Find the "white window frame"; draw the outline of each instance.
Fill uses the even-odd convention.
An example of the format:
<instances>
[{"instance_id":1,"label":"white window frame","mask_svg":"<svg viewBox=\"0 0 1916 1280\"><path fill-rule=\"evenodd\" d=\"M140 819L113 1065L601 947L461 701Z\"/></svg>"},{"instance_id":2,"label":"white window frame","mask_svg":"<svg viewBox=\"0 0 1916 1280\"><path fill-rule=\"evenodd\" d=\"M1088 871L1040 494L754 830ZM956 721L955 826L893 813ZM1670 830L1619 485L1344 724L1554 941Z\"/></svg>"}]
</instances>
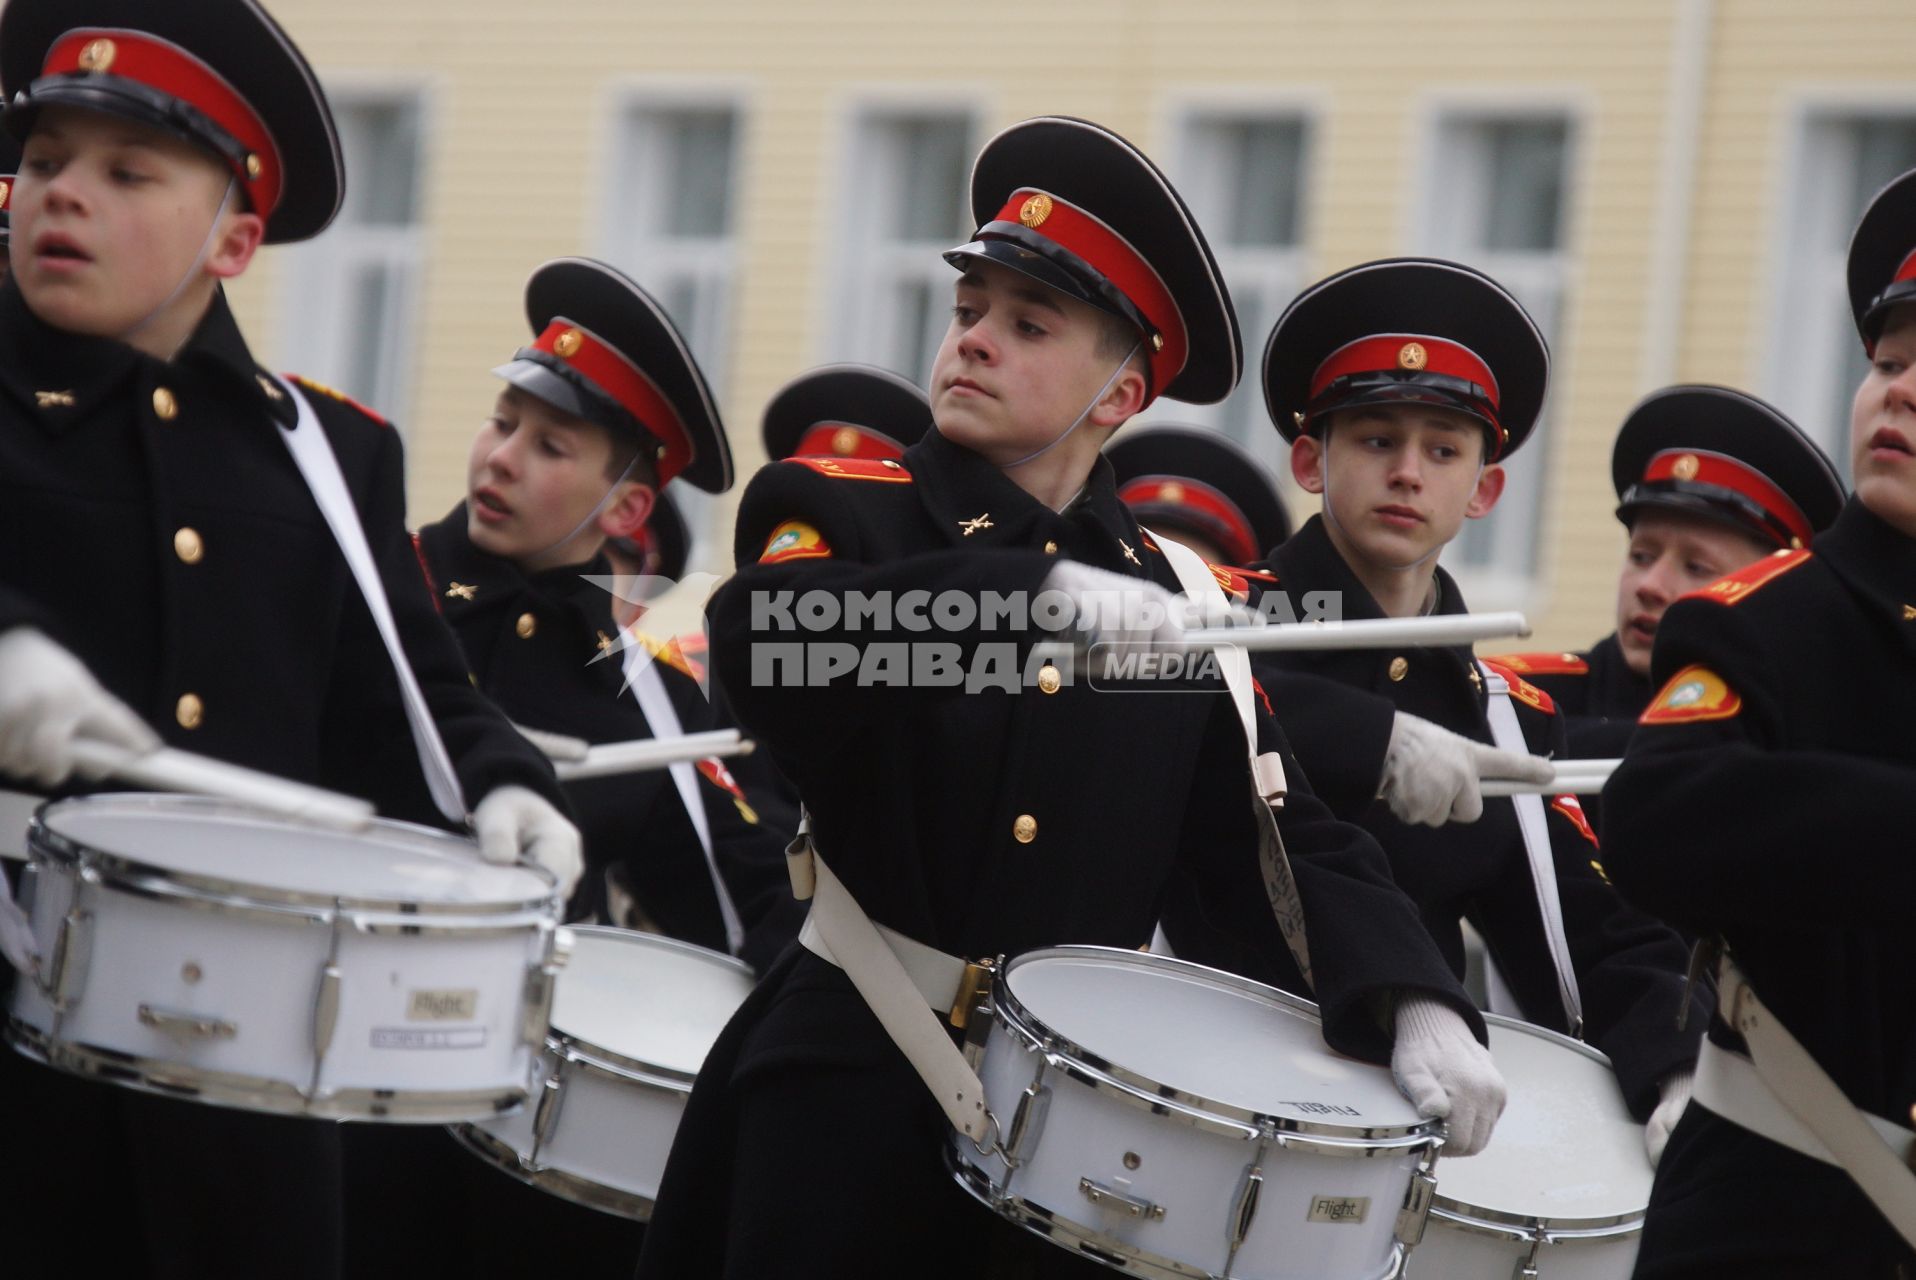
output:
<instances>
[{"instance_id":1,"label":"white window frame","mask_svg":"<svg viewBox=\"0 0 1916 1280\"><path fill-rule=\"evenodd\" d=\"M1828 418L1844 401L1845 351L1861 350L1830 339L1834 332L1857 344L1848 302L1846 254L1854 223L1833 227L1834 212L1825 198L1813 209L1806 206L1829 188L1807 189L1804 182L1827 182L1837 161L1816 146L1818 129L1867 118L1916 120L1916 91L1906 82L1867 87L1809 87L1793 95L1781 111L1774 155L1779 156L1772 201L1769 264L1763 309L1764 341L1753 344L1746 383L1775 404L1828 452L1842 474L1848 476L1848 417Z\"/></svg>"},{"instance_id":2,"label":"white window frame","mask_svg":"<svg viewBox=\"0 0 1916 1280\"><path fill-rule=\"evenodd\" d=\"M878 244L846 209L877 182L873 160L861 144L864 129L876 116L943 115L963 120L970 141L959 192L967 192L971 159L996 130L990 127L985 90L960 87L864 86L847 95L840 104L835 128L839 149L834 182L824 193L818 222L829 250L819 255L828 275L817 296L827 300L828 313L819 329L818 356L821 361L851 360L877 364L895 363L878 358L882 335L895 330L901 321L894 306L873 306L873 299L894 299L896 285L919 282L930 286L925 320L931 332L942 332L956 272L938 255L959 242L970 229L969 208L959 220L965 228L951 244L915 243ZM910 368L893 371L921 384L929 369Z\"/></svg>"},{"instance_id":3,"label":"white window frame","mask_svg":"<svg viewBox=\"0 0 1916 1280\"><path fill-rule=\"evenodd\" d=\"M337 221L316 240L286 247L278 300L280 349L291 354L284 366L336 386L364 402L408 433L418 392L417 337L425 313L431 232L436 224L433 187L439 119L438 88L425 78L349 72L322 75L322 83L334 106L364 102L401 102L413 109L417 121L418 151L413 222L407 227L357 227ZM388 320L380 347L382 387L350 387L342 372L356 338L346 302L350 263L376 259L392 269L385 305ZM347 186L354 181L348 156Z\"/></svg>"},{"instance_id":4,"label":"white window frame","mask_svg":"<svg viewBox=\"0 0 1916 1280\"><path fill-rule=\"evenodd\" d=\"M1556 288L1557 331L1546 332L1551 354L1550 376L1539 425L1518 456L1500 510L1518 486L1531 486L1530 527L1510 525L1499 530L1488 564L1464 564L1448 548L1442 561L1475 609L1539 609L1547 601L1555 540L1559 463L1565 452L1555 438L1568 428L1553 408L1566 401L1574 363L1571 358L1580 307L1586 202L1596 114L1587 95L1550 89L1513 88L1481 91L1448 91L1425 96L1413 120L1414 182L1401 238L1410 253L1448 258L1476 268L1497 279L1521 299L1548 284ZM1455 231L1439 230L1443 197L1459 180L1446 163L1445 132L1454 122L1536 120L1548 117L1562 120L1566 127L1561 246L1553 253L1492 253L1462 245ZM1520 560L1534 550L1535 565L1526 571Z\"/></svg>"}]
</instances>

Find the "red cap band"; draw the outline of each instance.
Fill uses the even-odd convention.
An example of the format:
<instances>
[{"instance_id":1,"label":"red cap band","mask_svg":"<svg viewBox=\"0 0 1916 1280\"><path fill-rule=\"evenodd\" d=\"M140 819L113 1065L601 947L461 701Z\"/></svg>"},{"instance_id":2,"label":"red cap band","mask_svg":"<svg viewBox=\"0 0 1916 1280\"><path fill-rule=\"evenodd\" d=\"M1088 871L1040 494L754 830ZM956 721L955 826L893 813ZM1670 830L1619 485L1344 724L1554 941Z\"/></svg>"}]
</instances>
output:
<instances>
[{"instance_id":1,"label":"red cap band","mask_svg":"<svg viewBox=\"0 0 1916 1280\"><path fill-rule=\"evenodd\" d=\"M1912 251L1903 261L1895 272L1891 283L1899 283L1916 278L1916 251Z\"/></svg>"},{"instance_id":2,"label":"red cap band","mask_svg":"<svg viewBox=\"0 0 1916 1280\"><path fill-rule=\"evenodd\" d=\"M1184 368L1188 357L1188 332L1169 289L1144 257L1128 241L1102 221L1051 194L1028 188L1015 191L993 221L1016 222L1061 246L1097 271L1132 303L1156 331L1156 343L1148 335L1145 340L1154 396L1168 386Z\"/></svg>"},{"instance_id":3,"label":"red cap band","mask_svg":"<svg viewBox=\"0 0 1916 1280\"><path fill-rule=\"evenodd\" d=\"M1470 382L1483 390L1497 437L1499 454L1509 435L1497 417L1500 408L1498 383L1486 362L1465 346L1433 335L1374 335L1348 343L1331 354L1319 366L1311 379L1310 396L1313 401L1337 379L1348 375L1385 372L1432 373Z\"/></svg>"},{"instance_id":4,"label":"red cap band","mask_svg":"<svg viewBox=\"0 0 1916 1280\"><path fill-rule=\"evenodd\" d=\"M67 32L50 49L42 74L47 76L74 73L109 75L130 80L165 94L198 110L247 149L246 161L234 163L234 174L249 197L254 212L268 218L279 203L284 183L283 161L268 127L236 89L208 65L176 45L139 31L83 29Z\"/></svg>"},{"instance_id":5,"label":"red cap band","mask_svg":"<svg viewBox=\"0 0 1916 1280\"><path fill-rule=\"evenodd\" d=\"M692 462L693 451L690 434L666 397L644 372L618 351L591 332L562 317L555 317L531 347L551 355L578 371L637 420L664 448L656 463L657 480L660 487Z\"/></svg>"},{"instance_id":6,"label":"red cap band","mask_svg":"<svg viewBox=\"0 0 1916 1280\"><path fill-rule=\"evenodd\" d=\"M812 456L845 457L879 460L901 458L905 449L896 441L874 430L842 422L824 421L813 425L802 436L791 456Z\"/></svg>"},{"instance_id":7,"label":"red cap band","mask_svg":"<svg viewBox=\"0 0 1916 1280\"><path fill-rule=\"evenodd\" d=\"M1676 481L1706 484L1733 491L1752 501L1791 532L1799 546L1806 545L1815 537L1813 527L1802 511L1783 491L1754 469L1728 456L1704 451L1673 449L1654 454L1645 469L1642 482Z\"/></svg>"},{"instance_id":8,"label":"red cap band","mask_svg":"<svg viewBox=\"0 0 1916 1280\"><path fill-rule=\"evenodd\" d=\"M1247 564L1257 559L1262 552L1251 524L1240 509L1221 492L1210 486L1184 477L1146 476L1130 481L1120 488L1118 496L1129 507L1153 506L1186 508L1208 518L1207 523L1224 536L1222 550L1234 564Z\"/></svg>"}]
</instances>

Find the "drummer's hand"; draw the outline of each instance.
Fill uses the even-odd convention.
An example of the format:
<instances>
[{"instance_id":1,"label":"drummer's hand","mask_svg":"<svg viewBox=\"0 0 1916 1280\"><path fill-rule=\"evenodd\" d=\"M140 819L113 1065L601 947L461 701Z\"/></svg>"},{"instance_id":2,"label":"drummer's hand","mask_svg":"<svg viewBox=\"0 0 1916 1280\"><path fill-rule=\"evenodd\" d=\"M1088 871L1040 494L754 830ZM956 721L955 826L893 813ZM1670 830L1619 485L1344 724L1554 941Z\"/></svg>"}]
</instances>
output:
<instances>
[{"instance_id":1,"label":"drummer's hand","mask_svg":"<svg viewBox=\"0 0 1916 1280\"><path fill-rule=\"evenodd\" d=\"M1147 579L1131 577L1065 559L1046 575L1040 591L1056 591L1072 599L1079 642L1086 647L1105 641L1143 646L1147 651L1183 652L1185 632L1199 628L1264 625L1261 615L1227 600L1220 591L1201 592L1197 599L1173 593Z\"/></svg>"},{"instance_id":2,"label":"drummer's hand","mask_svg":"<svg viewBox=\"0 0 1916 1280\"><path fill-rule=\"evenodd\" d=\"M511 863L523 859L547 869L558 879L561 897L569 898L583 871L582 842L579 831L544 798L524 787L509 784L489 792L472 812L473 824L482 857L493 863Z\"/></svg>"},{"instance_id":3,"label":"drummer's hand","mask_svg":"<svg viewBox=\"0 0 1916 1280\"><path fill-rule=\"evenodd\" d=\"M1446 1119L1445 1156L1468 1156L1480 1152L1488 1142L1506 1101L1506 1085L1487 1049L1477 1042L1467 1022L1450 1007L1428 997L1407 994L1399 999L1394 1014L1395 1045L1390 1066L1399 1088L1422 1116Z\"/></svg>"},{"instance_id":4,"label":"drummer's hand","mask_svg":"<svg viewBox=\"0 0 1916 1280\"><path fill-rule=\"evenodd\" d=\"M1645 1134L1646 1149L1653 1167L1658 1163L1670 1135L1691 1099L1694 1081L1694 1072L1681 1071L1667 1077L1660 1083L1660 1101L1646 1125Z\"/></svg>"},{"instance_id":5,"label":"drummer's hand","mask_svg":"<svg viewBox=\"0 0 1916 1280\"><path fill-rule=\"evenodd\" d=\"M1396 817L1405 822L1439 827L1448 822L1475 823L1482 815L1481 779L1492 778L1548 783L1554 775L1554 766L1545 757L1509 752L1465 738L1432 722L1400 711L1395 714L1378 793Z\"/></svg>"},{"instance_id":6,"label":"drummer's hand","mask_svg":"<svg viewBox=\"0 0 1916 1280\"><path fill-rule=\"evenodd\" d=\"M0 773L54 788L77 772L86 777L100 777L101 769L77 766L72 745L82 738L142 753L158 748L160 740L132 709L103 689L79 659L35 628L19 626L0 634Z\"/></svg>"}]
</instances>

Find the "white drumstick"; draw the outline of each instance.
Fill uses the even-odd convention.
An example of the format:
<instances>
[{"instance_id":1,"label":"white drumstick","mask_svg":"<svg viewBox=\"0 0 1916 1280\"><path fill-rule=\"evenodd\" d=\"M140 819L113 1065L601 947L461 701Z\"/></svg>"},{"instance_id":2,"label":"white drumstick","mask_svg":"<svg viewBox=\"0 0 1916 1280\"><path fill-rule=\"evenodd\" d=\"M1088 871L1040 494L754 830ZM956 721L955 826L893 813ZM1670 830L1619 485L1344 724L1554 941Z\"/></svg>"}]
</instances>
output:
<instances>
[{"instance_id":1,"label":"white drumstick","mask_svg":"<svg viewBox=\"0 0 1916 1280\"><path fill-rule=\"evenodd\" d=\"M163 747L144 754L89 740L77 740L72 747L75 760L124 783L161 790L210 795L279 816L335 830L360 831L370 825L375 813L373 804L357 798L200 755Z\"/></svg>"},{"instance_id":2,"label":"white drumstick","mask_svg":"<svg viewBox=\"0 0 1916 1280\"><path fill-rule=\"evenodd\" d=\"M1481 783L1481 794L1486 797L1509 796L1520 794L1557 794L1568 793L1590 795L1599 793L1621 759L1592 759L1556 761L1553 779L1545 784L1498 779L1484 779Z\"/></svg>"},{"instance_id":3,"label":"white drumstick","mask_svg":"<svg viewBox=\"0 0 1916 1280\"><path fill-rule=\"evenodd\" d=\"M591 746L582 761L560 761L555 764L555 771L561 782L667 768L674 764L712 757L742 756L754 750L756 744L733 730L716 730L662 739L645 739Z\"/></svg>"},{"instance_id":4,"label":"white drumstick","mask_svg":"<svg viewBox=\"0 0 1916 1280\"><path fill-rule=\"evenodd\" d=\"M1185 644L1195 647L1237 647L1250 652L1368 649L1402 646L1453 646L1493 638L1526 637L1531 633L1523 613L1512 612L1448 615L1418 618L1313 622L1196 629L1185 633Z\"/></svg>"},{"instance_id":5,"label":"white drumstick","mask_svg":"<svg viewBox=\"0 0 1916 1280\"><path fill-rule=\"evenodd\" d=\"M514 722L512 727L552 761L581 761L586 759L590 744L584 739L554 732L534 729Z\"/></svg>"}]
</instances>

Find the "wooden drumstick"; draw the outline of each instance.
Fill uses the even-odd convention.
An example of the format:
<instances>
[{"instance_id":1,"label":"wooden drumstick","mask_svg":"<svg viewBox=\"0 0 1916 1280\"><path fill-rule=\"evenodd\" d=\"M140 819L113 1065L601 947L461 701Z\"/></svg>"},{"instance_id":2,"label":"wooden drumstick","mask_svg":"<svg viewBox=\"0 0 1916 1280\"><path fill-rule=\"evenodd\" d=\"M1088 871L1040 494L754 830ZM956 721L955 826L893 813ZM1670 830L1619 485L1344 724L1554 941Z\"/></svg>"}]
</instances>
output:
<instances>
[{"instance_id":1,"label":"wooden drumstick","mask_svg":"<svg viewBox=\"0 0 1916 1280\"><path fill-rule=\"evenodd\" d=\"M361 799L185 751L163 747L144 754L84 738L72 743L74 761L121 782L159 790L207 795L251 807L273 815L339 831L356 832L370 826L375 814L374 805Z\"/></svg>"},{"instance_id":2,"label":"wooden drumstick","mask_svg":"<svg viewBox=\"0 0 1916 1280\"><path fill-rule=\"evenodd\" d=\"M644 739L590 746L584 760L555 762L555 771L561 782L666 768L678 763L691 762L710 757L743 756L754 750L756 744L733 730L716 730L660 739Z\"/></svg>"}]
</instances>

